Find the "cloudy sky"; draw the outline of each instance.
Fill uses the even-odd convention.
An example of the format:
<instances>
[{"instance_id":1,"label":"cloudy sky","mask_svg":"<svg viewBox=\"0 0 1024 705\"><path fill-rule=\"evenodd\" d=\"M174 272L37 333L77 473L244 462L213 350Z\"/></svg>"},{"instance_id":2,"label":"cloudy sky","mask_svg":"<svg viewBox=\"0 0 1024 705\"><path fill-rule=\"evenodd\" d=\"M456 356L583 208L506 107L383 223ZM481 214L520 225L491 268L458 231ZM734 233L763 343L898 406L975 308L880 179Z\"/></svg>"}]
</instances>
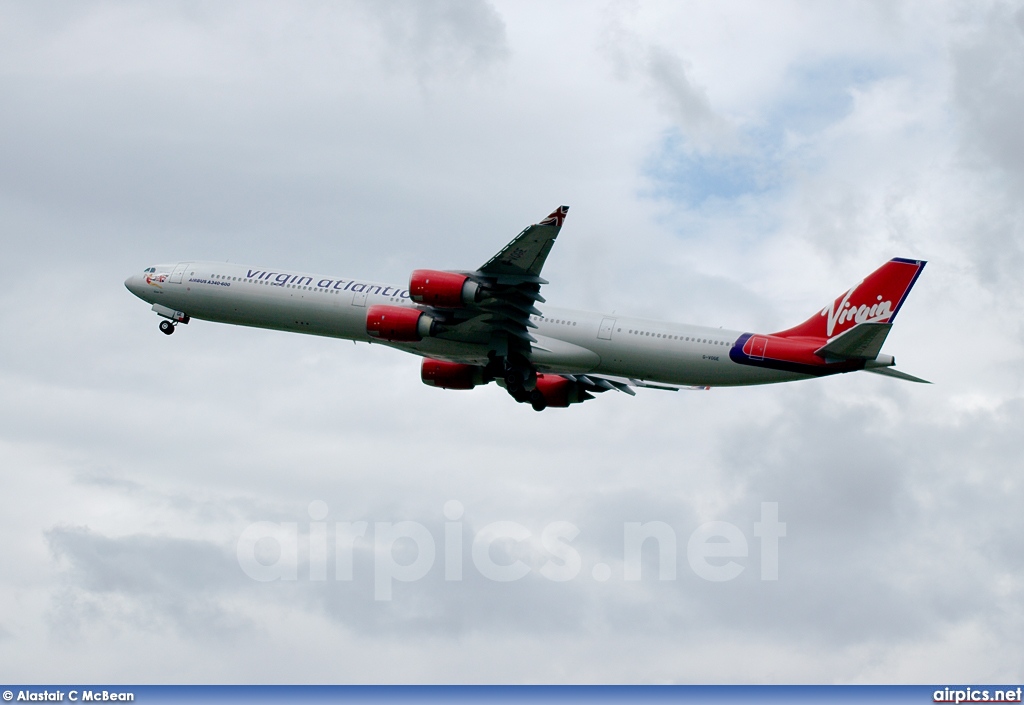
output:
<instances>
[{"instance_id":1,"label":"cloudy sky","mask_svg":"<svg viewBox=\"0 0 1024 705\"><path fill-rule=\"evenodd\" d=\"M1024 284L1024 8L1008 2L376 2L0 2L0 623L0 678L10 681L247 682L936 682L1024 680L1024 440ZM196 322L167 339L155 316L121 285L126 276L158 261L222 260L402 283L414 267L473 268L562 202L573 208L545 270L551 304L749 330L776 330L798 322L893 255L930 260L885 347L905 371L935 381L931 387L863 374L770 387L606 395L580 406L537 414L492 385L471 393L438 391L420 384L417 359L380 347ZM378 599L380 537L403 521L424 526L437 558L420 580L392 583L391 600ZM734 580L708 581L689 565L690 538L708 521L732 525L749 546ZM265 522L295 531L296 579L259 582L244 571L238 549ZM659 522L675 536L676 577L659 581L657 544L644 544L641 580L626 580L624 528L628 522ZM531 569L510 583L486 579L471 558L473 540L492 522L516 522L531 534L525 541L498 540L490 555ZM548 578L544 529L572 525L579 571L566 582ZM754 534L763 503L775 503L787 534L779 543L778 581L762 580L761 540ZM464 536L462 580L445 580L445 503L462 504L452 528ZM367 537L355 543L351 580L336 579L335 530L367 521ZM262 565L283 566L292 550L264 536L250 552ZM327 580L316 580L309 536L328 533ZM419 560L412 539L399 539L391 561Z\"/></svg>"}]
</instances>

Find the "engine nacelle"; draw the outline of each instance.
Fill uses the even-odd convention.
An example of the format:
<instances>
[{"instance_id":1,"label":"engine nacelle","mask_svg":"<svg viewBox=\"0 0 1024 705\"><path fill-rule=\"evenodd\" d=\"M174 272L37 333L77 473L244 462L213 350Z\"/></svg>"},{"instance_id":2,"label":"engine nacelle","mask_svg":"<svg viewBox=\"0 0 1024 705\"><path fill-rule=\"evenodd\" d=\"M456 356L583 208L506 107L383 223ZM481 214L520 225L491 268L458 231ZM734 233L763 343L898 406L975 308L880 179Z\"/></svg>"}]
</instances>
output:
<instances>
[{"instance_id":1,"label":"engine nacelle","mask_svg":"<svg viewBox=\"0 0 1024 705\"><path fill-rule=\"evenodd\" d=\"M557 375L537 374L535 393L539 392L543 397L544 403L541 407L567 407L571 404L582 402L593 397L578 383ZM538 404L534 403L534 408L538 408Z\"/></svg>"},{"instance_id":2,"label":"engine nacelle","mask_svg":"<svg viewBox=\"0 0 1024 705\"><path fill-rule=\"evenodd\" d=\"M416 342L433 334L436 327L436 320L419 309L403 307L380 305L375 305L368 308L366 322L366 330L369 336L395 342Z\"/></svg>"},{"instance_id":3,"label":"engine nacelle","mask_svg":"<svg viewBox=\"0 0 1024 705\"><path fill-rule=\"evenodd\" d=\"M413 301L427 305L445 308L456 308L479 301L481 290L479 284L465 275L459 273L431 270L416 270L411 274L409 289L410 296Z\"/></svg>"},{"instance_id":4,"label":"engine nacelle","mask_svg":"<svg viewBox=\"0 0 1024 705\"><path fill-rule=\"evenodd\" d=\"M426 385L447 389L465 390L487 383L483 368L478 366L445 361L428 358L424 358L421 367L421 379Z\"/></svg>"}]
</instances>

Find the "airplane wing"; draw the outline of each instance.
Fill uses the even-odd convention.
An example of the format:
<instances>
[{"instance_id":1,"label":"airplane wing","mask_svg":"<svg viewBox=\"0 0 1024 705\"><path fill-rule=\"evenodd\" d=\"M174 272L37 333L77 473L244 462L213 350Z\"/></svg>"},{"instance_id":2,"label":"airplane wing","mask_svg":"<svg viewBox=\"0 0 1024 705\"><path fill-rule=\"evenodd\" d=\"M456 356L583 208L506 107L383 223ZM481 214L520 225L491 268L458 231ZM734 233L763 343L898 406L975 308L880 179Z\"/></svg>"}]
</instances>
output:
<instances>
[{"instance_id":1,"label":"airplane wing","mask_svg":"<svg viewBox=\"0 0 1024 705\"><path fill-rule=\"evenodd\" d=\"M540 287L548 282L540 277L540 273L568 212L568 206L561 206L539 223L527 227L499 252L477 270L464 273L479 284L483 292L481 300L459 309L436 312L444 321L443 331L436 337L457 341L490 344L497 355L526 357L536 340L528 330L537 327L530 319L530 315L542 315L534 304L546 301L540 294Z\"/></svg>"},{"instance_id":2,"label":"airplane wing","mask_svg":"<svg viewBox=\"0 0 1024 705\"><path fill-rule=\"evenodd\" d=\"M435 337L454 341L489 345L495 366L490 373L503 379L503 383L517 401L529 401L539 410L550 404L558 406L583 401L611 389L635 396L634 387L678 391L680 387L604 375L573 374L556 372L539 373L531 366L530 355L538 341L529 331L538 327L530 317L543 315L535 306L546 301L540 294L540 287L548 282L539 276L568 213L568 206L561 206L538 223L529 226L477 270L458 272L472 280L478 287L479 295L457 307L431 307L430 316L442 323ZM542 387L550 392L550 400L546 394L535 400ZM537 387L523 387L529 379L535 379Z\"/></svg>"},{"instance_id":3,"label":"airplane wing","mask_svg":"<svg viewBox=\"0 0 1024 705\"><path fill-rule=\"evenodd\" d=\"M520 281L532 281L538 283L547 283L539 279L542 268L566 217L569 206L561 206L539 223L527 227L497 254L476 271L483 276L499 279L508 283L516 283Z\"/></svg>"}]
</instances>

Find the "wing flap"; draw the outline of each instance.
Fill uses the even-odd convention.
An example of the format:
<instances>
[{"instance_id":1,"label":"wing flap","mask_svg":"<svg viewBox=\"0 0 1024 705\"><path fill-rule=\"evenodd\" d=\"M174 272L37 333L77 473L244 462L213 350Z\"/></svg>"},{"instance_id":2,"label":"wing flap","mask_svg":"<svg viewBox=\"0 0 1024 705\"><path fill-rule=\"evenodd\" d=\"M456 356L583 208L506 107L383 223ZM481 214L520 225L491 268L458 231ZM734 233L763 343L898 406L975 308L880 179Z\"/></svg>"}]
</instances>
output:
<instances>
[{"instance_id":1,"label":"wing flap","mask_svg":"<svg viewBox=\"0 0 1024 705\"><path fill-rule=\"evenodd\" d=\"M586 375L575 375L574 379L599 387L604 386L599 384L599 381L609 384L614 388L629 394L634 395L633 387L655 389L667 391L678 391L682 388L674 385L649 383L635 378L624 378L606 375L597 376L592 374Z\"/></svg>"},{"instance_id":2,"label":"wing flap","mask_svg":"<svg viewBox=\"0 0 1024 705\"><path fill-rule=\"evenodd\" d=\"M598 393L614 389L632 396L636 396L634 392L627 383L613 379L598 376L577 374L578 375L564 374L562 377L581 384L585 386L589 391L598 392Z\"/></svg>"}]
</instances>

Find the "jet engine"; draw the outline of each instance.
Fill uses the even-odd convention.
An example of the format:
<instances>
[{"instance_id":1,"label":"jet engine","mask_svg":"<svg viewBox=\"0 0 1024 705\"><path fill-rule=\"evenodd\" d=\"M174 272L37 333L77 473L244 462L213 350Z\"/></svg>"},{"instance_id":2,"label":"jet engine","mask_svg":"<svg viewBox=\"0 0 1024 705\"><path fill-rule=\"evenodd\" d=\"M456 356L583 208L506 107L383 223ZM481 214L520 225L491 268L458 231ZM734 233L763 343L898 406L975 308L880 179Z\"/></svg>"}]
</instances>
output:
<instances>
[{"instance_id":1,"label":"jet engine","mask_svg":"<svg viewBox=\"0 0 1024 705\"><path fill-rule=\"evenodd\" d=\"M548 407L567 407L571 404L578 403L593 398L580 383L557 375L538 374L536 380L536 387L530 394L529 401L535 410L540 411Z\"/></svg>"},{"instance_id":2,"label":"jet engine","mask_svg":"<svg viewBox=\"0 0 1024 705\"><path fill-rule=\"evenodd\" d=\"M431 270L416 270L411 274L409 289L410 297L418 303L444 308L457 308L479 301L481 294L481 289L478 283L463 274Z\"/></svg>"},{"instance_id":3,"label":"jet engine","mask_svg":"<svg viewBox=\"0 0 1024 705\"><path fill-rule=\"evenodd\" d=\"M375 305L368 308L366 322L366 332L373 337L395 342L416 342L435 333L437 323L435 319L421 310L413 308L381 305Z\"/></svg>"},{"instance_id":4,"label":"jet engine","mask_svg":"<svg viewBox=\"0 0 1024 705\"><path fill-rule=\"evenodd\" d=\"M478 366L445 361L428 358L424 358L421 365L421 379L426 385L447 389L455 389L460 390L471 389L479 385L486 384L489 380L485 377L484 368Z\"/></svg>"}]
</instances>

